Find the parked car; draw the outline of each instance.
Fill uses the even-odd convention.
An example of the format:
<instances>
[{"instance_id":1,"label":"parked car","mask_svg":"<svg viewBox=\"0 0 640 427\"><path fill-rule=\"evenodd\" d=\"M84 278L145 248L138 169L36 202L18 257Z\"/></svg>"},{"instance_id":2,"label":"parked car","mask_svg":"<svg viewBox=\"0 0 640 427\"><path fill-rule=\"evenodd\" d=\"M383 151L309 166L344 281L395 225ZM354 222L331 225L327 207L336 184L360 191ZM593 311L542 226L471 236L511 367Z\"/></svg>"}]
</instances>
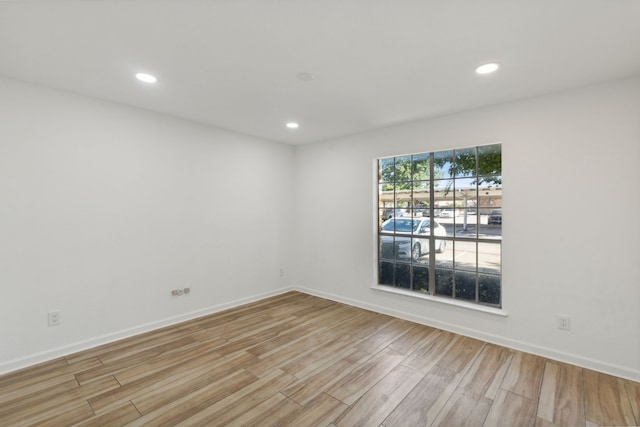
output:
<instances>
[{"instance_id":1,"label":"parked car","mask_svg":"<svg viewBox=\"0 0 640 427\"><path fill-rule=\"evenodd\" d=\"M414 211L416 215L414 216L421 216L428 217L430 214L430 208L427 206L421 205Z\"/></svg>"},{"instance_id":2,"label":"parked car","mask_svg":"<svg viewBox=\"0 0 640 427\"><path fill-rule=\"evenodd\" d=\"M500 209L496 209L498 210L493 210L489 215L488 220L488 224L491 225L501 225L502 223L502 210Z\"/></svg>"},{"instance_id":3,"label":"parked car","mask_svg":"<svg viewBox=\"0 0 640 427\"><path fill-rule=\"evenodd\" d=\"M452 218L456 216L458 216L459 212L457 210L451 209L445 209L441 211L439 216L442 218Z\"/></svg>"},{"instance_id":4,"label":"parked car","mask_svg":"<svg viewBox=\"0 0 640 427\"><path fill-rule=\"evenodd\" d=\"M406 212L402 209L385 209L382 214L382 220L384 221L394 217L404 217Z\"/></svg>"},{"instance_id":5,"label":"parked car","mask_svg":"<svg viewBox=\"0 0 640 427\"><path fill-rule=\"evenodd\" d=\"M381 257L388 259L396 259L400 258L417 260L424 254L429 253L430 219L427 217L406 217L404 218L392 218L386 221L382 224L381 233L391 233L389 234L381 234L380 238L381 250ZM446 229L434 220L434 236L446 236ZM436 252L440 253L445 250L446 244L446 240L436 240Z\"/></svg>"}]
</instances>

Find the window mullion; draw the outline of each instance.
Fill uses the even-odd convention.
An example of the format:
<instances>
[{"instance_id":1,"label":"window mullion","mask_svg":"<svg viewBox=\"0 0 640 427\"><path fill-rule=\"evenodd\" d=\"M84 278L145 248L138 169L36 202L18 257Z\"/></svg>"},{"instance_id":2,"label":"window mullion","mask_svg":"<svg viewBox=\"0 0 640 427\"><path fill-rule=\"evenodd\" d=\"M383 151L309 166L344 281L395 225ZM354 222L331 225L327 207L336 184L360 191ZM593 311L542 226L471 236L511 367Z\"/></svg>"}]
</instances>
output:
<instances>
[{"instance_id":1,"label":"window mullion","mask_svg":"<svg viewBox=\"0 0 640 427\"><path fill-rule=\"evenodd\" d=\"M429 159L429 191L430 195L429 197L430 201L429 214L430 231L429 242L429 286L428 293L431 295L435 295L435 267L436 263L435 256L435 213L435 209L434 205L435 195L434 179L435 175L434 170L434 166L435 154L431 151Z\"/></svg>"}]
</instances>

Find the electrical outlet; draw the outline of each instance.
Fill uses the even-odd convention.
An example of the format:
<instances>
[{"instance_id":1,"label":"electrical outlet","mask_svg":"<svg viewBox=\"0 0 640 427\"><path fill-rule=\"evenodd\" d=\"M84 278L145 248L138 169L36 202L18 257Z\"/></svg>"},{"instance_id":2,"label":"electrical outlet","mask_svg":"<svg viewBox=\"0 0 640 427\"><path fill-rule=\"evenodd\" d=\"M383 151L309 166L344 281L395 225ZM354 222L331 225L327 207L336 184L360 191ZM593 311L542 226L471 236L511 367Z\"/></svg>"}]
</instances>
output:
<instances>
[{"instance_id":1,"label":"electrical outlet","mask_svg":"<svg viewBox=\"0 0 640 427\"><path fill-rule=\"evenodd\" d=\"M57 311L52 311L48 312L48 326L55 326L60 325L61 321L60 316L60 311L56 310Z\"/></svg>"},{"instance_id":2,"label":"electrical outlet","mask_svg":"<svg viewBox=\"0 0 640 427\"><path fill-rule=\"evenodd\" d=\"M570 317L567 315L558 315L557 320L557 325L558 329L565 330L570 330Z\"/></svg>"},{"instance_id":3,"label":"electrical outlet","mask_svg":"<svg viewBox=\"0 0 640 427\"><path fill-rule=\"evenodd\" d=\"M284 270L282 267L279 272L280 277L283 277L284 275Z\"/></svg>"}]
</instances>

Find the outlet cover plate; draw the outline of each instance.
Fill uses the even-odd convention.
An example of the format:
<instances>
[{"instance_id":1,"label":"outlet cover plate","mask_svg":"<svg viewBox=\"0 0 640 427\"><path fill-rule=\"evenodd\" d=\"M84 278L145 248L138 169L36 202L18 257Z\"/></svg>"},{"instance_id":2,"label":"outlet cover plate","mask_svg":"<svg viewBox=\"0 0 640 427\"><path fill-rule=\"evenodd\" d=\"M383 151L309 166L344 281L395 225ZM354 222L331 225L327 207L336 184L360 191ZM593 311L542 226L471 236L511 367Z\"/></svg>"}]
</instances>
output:
<instances>
[{"instance_id":1,"label":"outlet cover plate","mask_svg":"<svg viewBox=\"0 0 640 427\"><path fill-rule=\"evenodd\" d=\"M565 330L570 330L570 317L567 315L558 315L557 321L557 325L558 329Z\"/></svg>"},{"instance_id":2,"label":"outlet cover plate","mask_svg":"<svg viewBox=\"0 0 640 427\"><path fill-rule=\"evenodd\" d=\"M61 322L60 317L60 311L56 310L57 311L52 311L48 312L48 325L51 326L55 326L60 325Z\"/></svg>"}]
</instances>

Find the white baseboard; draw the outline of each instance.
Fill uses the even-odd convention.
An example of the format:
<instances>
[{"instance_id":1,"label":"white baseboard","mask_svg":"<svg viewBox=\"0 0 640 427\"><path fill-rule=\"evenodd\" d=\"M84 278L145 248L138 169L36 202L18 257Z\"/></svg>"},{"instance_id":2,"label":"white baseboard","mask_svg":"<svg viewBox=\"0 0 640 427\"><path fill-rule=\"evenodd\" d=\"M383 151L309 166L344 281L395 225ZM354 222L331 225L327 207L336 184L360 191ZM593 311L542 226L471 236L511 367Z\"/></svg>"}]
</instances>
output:
<instances>
[{"instance_id":1,"label":"white baseboard","mask_svg":"<svg viewBox=\"0 0 640 427\"><path fill-rule=\"evenodd\" d=\"M128 329L78 342L13 360L0 364L0 375L42 363L78 352L150 331L219 312L242 305L254 302L290 291L295 290L291 287L286 287L217 305L157 321L148 323Z\"/></svg>"},{"instance_id":2,"label":"white baseboard","mask_svg":"<svg viewBox=\"0 0 640 427\"><path fill-rule=\"evenodd\" d=\"M423 316L412 315L407 313L389 309L385 307L366 303L337 295L302 287L294 287L294 290L338 302L425 325L502 346L588 369L635 381L640 383L640 371L599 361L573 354L562 352L516 340L486 333L482 331L463 327Z\"/></svg>"}]
</instances>

